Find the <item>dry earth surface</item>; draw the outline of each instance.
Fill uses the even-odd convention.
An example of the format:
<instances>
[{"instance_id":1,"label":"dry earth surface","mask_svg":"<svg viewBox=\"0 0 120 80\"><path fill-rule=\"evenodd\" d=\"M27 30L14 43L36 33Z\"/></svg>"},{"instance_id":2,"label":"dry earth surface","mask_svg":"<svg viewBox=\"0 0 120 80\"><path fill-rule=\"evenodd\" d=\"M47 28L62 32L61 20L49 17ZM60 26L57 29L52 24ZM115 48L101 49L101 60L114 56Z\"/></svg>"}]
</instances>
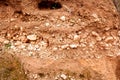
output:
<instances>
[{"instance_id":1,"label":"dry earth surface","mask_svg":"<svg viewBox=\"0 0 120 80\"><path fill-rule=\"evenodd\" d=\"M25 79L32 80L120 80L120 42L119 15L120 8L117 8L120 4L114 5L117 2L110 0L53 0L49 1L33 0L0 0L0 50L1 56L8 56L5 54L11 55L18 58L24 70L17 70L22 73L19 75L22 76L23 74L23 78L8 78L8 74L6 78L1 77L1 72L5 72L7 68L7 70L14 71L6 67L4 71L0 66L0 79L3 80L27 80ZM11 63L17 64L14 60ZM5 59L2 57L0 57L0 60ZM9 57L11 61L11 57ZM46 4L46 6L43 5Z\"/></svg>"}]
</instances>

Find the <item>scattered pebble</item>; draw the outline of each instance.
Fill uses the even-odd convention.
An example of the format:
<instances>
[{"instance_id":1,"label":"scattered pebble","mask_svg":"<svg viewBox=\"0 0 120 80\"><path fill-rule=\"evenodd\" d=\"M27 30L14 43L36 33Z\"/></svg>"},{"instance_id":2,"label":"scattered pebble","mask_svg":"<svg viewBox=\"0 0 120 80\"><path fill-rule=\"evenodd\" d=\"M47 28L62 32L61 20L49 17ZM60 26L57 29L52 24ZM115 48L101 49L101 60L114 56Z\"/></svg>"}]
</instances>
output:
<instances>
[{"instance_id":1,"label":"scattered pebble","mask_svg":"<svg viewBox=\"0 0 120 80\"><path fill-rule=\"evenodd\" d=\"M38 74L33 74L33 78L36 79L38 78Z\"/></svg>"},{"instance_id":2,"label":"scattered pebble","mask_svg":"<svg viewBox=\"0 0 120 80\"><path fill-rule=\"evenodd\" d=\"M112 41L114 38L110 36L111 37L108 37L104 40L107 42Z\"/></svg>"},{"instance_id":3,"label":"scattered pebble","mask_svg":"<svg viewBox=\"0 0 120 80\"><path fill-rule=\"evenodd\" d=\"M63 22L64 20L65 22L66 18L65 16L61 16L60 18Z\"/></svg>"},{"instance_id":4,"label":"scattered pebble","mask_svg":"<svg viewBox=\"0 0 120 80\"><path fill-rule=\"evenodd\" d=\"M50 24L51 23L45 23L45 25L47 28Z\"/></svg>"},{"instance_id":5,"label":"scattered pebble","mask_svg":"<svg viewBox=\"0 0 120 80\"><path fill-rule=\"evenodd\" d=\"M60 77L65 80L66 78L67 80L67 76L65 74L61 74Z\"/></svg>"},{"instance_id":6,"label":"scattered pebble","mask_svg":"<svg viewBox=\"0 0 120 80\"><path fill-rule=\"evenodd\" d=\"M96 38L97 41L101 41L103 39L100 37L101 36L97 37Z\"/></svg>"},{"instance_id":7,"label":"scattered pebble","mask_svg":"<svg viewBox=\"0 0 120 80\"><path fill-rule=\"evenodd\" d=\"M39 46L40 45L35 45L35 49L36 47L38 50Z\"/></svg>"},{"instance_id":8,"label":"scattered pebble","mask_svg":"<svg viewBox=\"0 0 120 80\"><path fill-rule=\"evenodd\" d=\"M97 32L93 31L92 30L92 35L98 37L96 36L100 36L99 35Z\"/></svg>"},{"instance_id":9,"label":"scattered pebble","mask_svg":"<svg viewBox=\"0 0 120 80\"><path fill-rule=\"evenodd\" d=\"M78 45L76 44L70 44L70 48L74 49L78 47Z\"/></svg>"},{"instance_id":10,"label":"scattered pebble","mask_svg":"<svg viewBox=\"0 0 120 80\"><path fill-rule=\"evenodd\" d=\"M37 35L33 34L29 35L28 34L27 39L28 39L32 41L37 40Z\"/></svg>"},{"instance_id":11,"label":"scattered pebble","mask_svg":"<svg viewBox=\"0 0 120 80\"><path fill-rule=\"evenodd\" d=\"M78 35L74 35L74 40L76 40L80 38L80 36Z\"/></svg>"},{"instance_id":12,"label":"scattered pebble","mask_svg":"<svg viewBox=\"0 0 120 80\"><path fill-rule=\"evenodd\" d=\"M41 48L45 48L44 47L46 48L48 45L48 43L44 41L41 41L39 44Z\"/></svg>"},{"instance_id":13,"label":"scattered pebble","mask_svg":"<svg viewBox=\"0 0 120 80\"><path fill-rule=\"evenodd\" d=\"M54 51L58 50L58 47L53 47L52 51L53 50Z\"/></svg>"},{"instance_id":14,"label":"scattered pebble","mask_svg":"<svg viewBox=\"0 0 120 80\"><path fill-rule=\"evenodd\" d=\"M15 21L16 19L15 18L11 18L10 21Z\"/></svg>"},{"instance_id":15,"label":"scattered pebble","mask_svg":"<svg viewBox=\"0 0 120 80\"><path fill-rule=\"evenodd\" d=\"M5 40L4 43L4 44L8 44L10 41L9 40Z\"/></svg>"},{"instance_id":16,"label":"scattered pebble","mask_svg":"<svg viewBox=\"0 0 120 80\"><path fill-rule=\"evenodd\" d=\"M59 27L62 25L60 24L55 25L58 27Z\"/></svg>"},{"instance_id":17,"label":"scattered pebble","mask_svg":"<svg viewBox=\"0 0 120 80\"><path fill-rule=\"evenodd\" d=\"M27 40L26 36L20 36L18 39L23 42L27 42L28 38Z\"/></svg>"},{"instance_id":18,"label":"scattered pebble","mask_svg":"<svg viewBox=\"0 0 120 80\"><path fill-rule=\"evenodd\" d=\"M100 20L97 14L95 13L94 13L91 15L95 18L94 21L99 21Z\"/></svg>"},{"instance_id":19,"label":"scattered pebble","mask_svg":"<svg viewBox=\"0 0 120 80\"><path fill-rule=\"evenodd\" d=\"M69 44L64 44L66 45L62 45L61 48L64 49L69 47Z\"/></svg>"},{"instance_id":20,"label":"scattered pebble","mask_svg":"<svg viewBox=\"0 0 120 80\"><path fill-rule=\"evenodd\" d=\"M22 45L22 42L18 41L17 42L16 41L14 45L17 46Z\"/></svg>"},{"instance_id":21,"label":"scattered pebble","mask_svg":"<svg viewBox=\"0 0 120 80\"><path fill-rule=\"evenodd\" d=\"M28 45L27 49L30 50L36 50L35 46L31 44L29 45Z\"/></svg>"},{"instance_id":22,"label":"scattered pebble","mask_svg":"<svg viewBox=\"0 0 120 80\"><path fill-rule=\"evenodd\" d=\"M80 46L81 47L86 47L86 44L85 43L81 43Z\"/></svg>"}]
</instances>

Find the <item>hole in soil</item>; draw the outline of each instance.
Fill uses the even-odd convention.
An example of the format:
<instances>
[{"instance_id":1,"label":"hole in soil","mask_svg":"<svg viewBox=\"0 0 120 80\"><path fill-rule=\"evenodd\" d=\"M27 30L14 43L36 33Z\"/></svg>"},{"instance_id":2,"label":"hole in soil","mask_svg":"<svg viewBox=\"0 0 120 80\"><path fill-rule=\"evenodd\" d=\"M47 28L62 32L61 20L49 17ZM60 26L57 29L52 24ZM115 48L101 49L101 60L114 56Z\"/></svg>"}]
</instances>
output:
<instances>
[{"instance_id":1,"label":"hole in soil","mask_svg":"<svg viewBox=\"0 0 120 80\"><path fill-rule=\"evenodd\" d=\"M62 8L62 6L60 2L51 1L45 0L43 2L42 0L39 4L38 2L38 8L41 9L58 9Z\"/></svg>"},{"instance_id":2,"label":"hole in soil","mask_svg":"<svg viewBox=\"0 0 120 80\"><path fill-rule=\"evenodd\" d=\"M24 13L21 11L16 11L13 13L22 14Z\"/></svg>"},{"instance_id":3,"label":"hole in soil","mask_svg":"<svg viewBox=\"0 0 120 80\"><path fill-rule=\"evenodd\" d=\"M16 18L18 18L23 15L23 12L20 10L16 11L14 11L13 16Z\"/></svg>"},{"instance_id":4,"label":"hole in soil","mask_svg":"<svg viewBox=\"0 0 120 80\"><path fill-rule=\"evenodd\" d=\"M44 75L46 74L42 73L37 74L42 78L46 76Z\"/></svg>"}]
</instances>

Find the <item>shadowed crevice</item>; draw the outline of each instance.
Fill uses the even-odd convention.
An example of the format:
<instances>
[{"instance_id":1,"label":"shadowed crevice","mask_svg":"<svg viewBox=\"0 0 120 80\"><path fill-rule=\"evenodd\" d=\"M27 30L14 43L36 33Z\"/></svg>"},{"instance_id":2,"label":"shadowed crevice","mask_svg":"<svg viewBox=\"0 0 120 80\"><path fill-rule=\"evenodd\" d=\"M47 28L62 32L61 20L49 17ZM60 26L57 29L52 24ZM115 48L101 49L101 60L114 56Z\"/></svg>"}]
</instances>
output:
<instances>
[{"instance_id":1,"label":"shadowed crevice","mask_svg":"<svg viewBox=\"0 0 120 80\"><path fill-rule=\"evenodd\" d=\"M40 1L42 2L38 3L38 8L41 9L58 9L62 8L62 6L60 2L49 1L45 0L46 1Z\"/></svg>"}]
</instances>

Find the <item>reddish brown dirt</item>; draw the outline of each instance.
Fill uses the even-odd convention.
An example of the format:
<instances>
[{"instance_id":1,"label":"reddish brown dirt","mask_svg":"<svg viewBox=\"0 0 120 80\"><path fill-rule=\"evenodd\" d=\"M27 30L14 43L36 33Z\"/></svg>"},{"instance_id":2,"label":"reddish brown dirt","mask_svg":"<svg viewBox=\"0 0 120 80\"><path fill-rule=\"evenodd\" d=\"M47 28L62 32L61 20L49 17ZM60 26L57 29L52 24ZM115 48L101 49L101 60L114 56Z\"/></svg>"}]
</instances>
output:
<instances>
[{"instance_id":1,"label":"reddish brown dirt","mask_svg":"<svg viewBox=\"0 0 120 80\"><path fill-rule=\"evenodd\" d=\"M59 2L63 8L57 9L50 9L52 2L46 7L38 9L39 0L34 0L36 1L30 0L0 0L0 38L1 52L6 51L6 46L9 53L11 53L20 59L23 66L29 79L30 80L120 80L120 68L119 64L120 64L119 58L120 52L119 48L120 48L119 38L120 34L119 29L119 16L117 11L112 1L110 0L55 0L50 1L55 3Z\"/></svg>"}]
</instances>

